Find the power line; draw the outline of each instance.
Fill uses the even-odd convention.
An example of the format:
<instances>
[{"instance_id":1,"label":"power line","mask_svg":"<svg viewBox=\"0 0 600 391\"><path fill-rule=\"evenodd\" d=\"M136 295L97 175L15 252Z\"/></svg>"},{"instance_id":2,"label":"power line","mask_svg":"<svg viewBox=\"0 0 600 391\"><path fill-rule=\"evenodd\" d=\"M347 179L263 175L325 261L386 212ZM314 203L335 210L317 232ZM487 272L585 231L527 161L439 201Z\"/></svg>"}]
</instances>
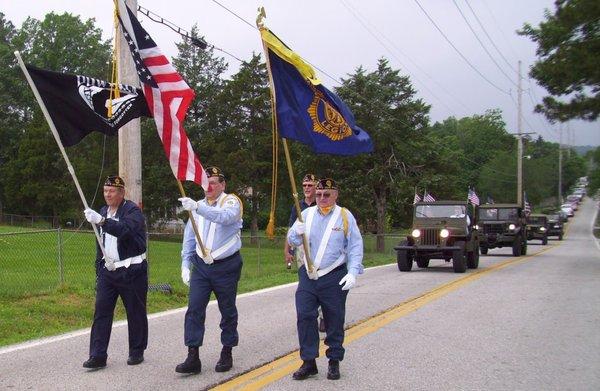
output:
<instances>
[{"instance_id":1,"label":"power line","mask_svg":"<svg viewBox=\"0 0 600 391\"><path fill-rule=\"evenodd\" d=\"M499 49L489 34L481 21L470 4L468 0L464 0L471 12L474 16L479 25L491 43L501 57L512 71L518 74L517 70L510 63Z\"/></svg>"},{"instance_id":2,"label":"power line","mask_svg":"<svg viewBox=\"0 0 600 391\"><path fill-rule=\"evenodd\" d=\"M490 80L477 69L460 51L452 42L435 22L419 2L418 0L414 0L417 5L421 9L428 19L440 33L451 46L468 65L481 77L492 86L501 92L510 96L510 92L504 90L498 86Z\"/></svg>"},{"instance_id":3,"label":"power line","mask_svg":"<svg viewBox=\"0 0 600 391\"><path fill-rule=\"evenodd\" d=\"M499 24L494 16L494 14L490 8L487 4L485 0L481 0L491 17L491 18L501 35L508 45L508 46L514 57L515 58L519 58L519 56L515 51L510 43L506 37L503 31L500 27ZM516 72L514 73L518 73L518 71L511 66L511 68ZM511 63L507 61L509 64Z\"/></svg>"},{"instance_id":4,"label":"power line","mask_svg":"<svg viewBox=\"0 0 600 391\"><path fill-rule=\"evenodd\" d=\"M352 15L370 35L378 41L384 49L396 59L401 66L408 70L408 67L387 47L385 43L381 41L365 23L358 16L355 12L344 0L340 0L341 3ZM430 89L428 88L426 84L414 75L412 77L417 81L436 99L451 113L453 113L452 109ZM385 38L385 37L381 32L377 31L377 32Z\"/></svg>"},{"instance_id":5,"label":"power line","mask_svg":"<svg viewBox=\"0 0 600 391\"><path fill-rule=\"evenodd\" d=\"M258 28L240 16L239 15L216 0L212 0L214 3L221 7L241 21L249 26L254 30L258 30ZM314 65L308 61L304 59L306 62L314 68L318 70L323 74L333 81L337 84L341 84L339 80L335 78L323 70Z\"/></svg>"},{"instance_id":6,"label":"power line","mask_svg":"<svg viewBox=\"0 0 600 391\"><path fill-rule=\"evenodd\" d=\"M235 55L225 50L214 45L210 45L203 39L198 38L193 36L184 29L155 13L143 7L138 6L138 11L147 16L151 20L157 23L162 24L166 26L184 38L189 40L193 45L198 47L202 49L206 49L208 47L224 53L241 62L245 62Z\"/></svg>"},{"instance_id":7,"label":"power line","mask_svg":"<svg viewBox=\"0 0 600 391\"><path fill-rule=\"evenodd\" d=\"M472 26L457 3L456 0L452 0L455 6L463 19L483 49L488 56L500 71L514 86L518 85L513 81L511 77L507 75L490 53Z\"/></svg>"}]
</instances>

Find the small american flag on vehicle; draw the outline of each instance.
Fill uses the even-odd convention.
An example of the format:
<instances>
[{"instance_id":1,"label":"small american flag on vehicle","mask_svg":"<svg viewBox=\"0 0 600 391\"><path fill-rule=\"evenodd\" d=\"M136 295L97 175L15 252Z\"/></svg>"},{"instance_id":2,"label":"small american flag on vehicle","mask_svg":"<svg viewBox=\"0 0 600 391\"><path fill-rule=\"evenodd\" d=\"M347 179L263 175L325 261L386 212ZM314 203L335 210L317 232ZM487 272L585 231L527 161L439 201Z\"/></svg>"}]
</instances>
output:
<instances>
[{"instance_id":1,"label":"small american flag on vehicle","mask_svg":"<svg viewBox=\"0 0 600 391\"><path fill-rule=\"evenodd\" d=\"M468 194L468 201L477 206L480 205L480 200L479 198L473 189L469 189Z\"/></svg>"}]
</instances>

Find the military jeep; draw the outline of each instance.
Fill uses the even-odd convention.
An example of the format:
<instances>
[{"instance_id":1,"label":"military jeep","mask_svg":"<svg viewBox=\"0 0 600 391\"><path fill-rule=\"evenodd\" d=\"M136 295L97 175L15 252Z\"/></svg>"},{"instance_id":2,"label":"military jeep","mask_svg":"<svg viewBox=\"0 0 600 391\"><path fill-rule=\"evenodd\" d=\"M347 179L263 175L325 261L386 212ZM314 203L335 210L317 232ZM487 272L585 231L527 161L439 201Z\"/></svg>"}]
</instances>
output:
<instances>
[{"instance_id":1,"label":"military jeep","mask_svg":"<svg viewBox=\"0 0 600 391\"><path fill-rule=\"evenodd\" d=\"M428 268L430 259L443 259L447 262L452 261L454 272L459 273L465 272L467 267L475 269L479 263L479 244L478 231L473 228L472 219L469 214L473 215L472 205L462 201L437 201L415 203L412 230L411 234L396 247L398 267L400 271L411 271L414 260L419 268Z\"/></svg>"},{"instance_id":2,"label":"military jeep","mask_svg":"<svg viewBox=\"0 0 600 391\"><path fill-rule=\"evenodd\" d=\"M485 204L479 206L476 221L476 226L480 233L479 238L479 242L481 254L487 254L489 248L493 248L512 247L513 256L519 256L527 254L527 233L525 215L522 207L517 204Z\"/></svg>"},{"instance_id":3,"label":"military jeep","mask_svg":"<svg viewBox=\"0 0 600 391\"><path fill-rule=\"evenodd\" d=\"M564 231L563 230L563 220L559 214L548 215L548 230L547 235L548 237L553 236L557 236L559 240L563 240Z\"/></svg>"},{"instance_id":4,"label":"military jeep","mask_svg":"<svg viewBox=\"0 0 600 391\"><path fill-rule=\"evenodd\" d=\"M532 214L526 217L527 225L527 240L538 239L542 241L542 245L547 245L548 241L548 216L543 214Z\"/></svg>"}]
</instances>

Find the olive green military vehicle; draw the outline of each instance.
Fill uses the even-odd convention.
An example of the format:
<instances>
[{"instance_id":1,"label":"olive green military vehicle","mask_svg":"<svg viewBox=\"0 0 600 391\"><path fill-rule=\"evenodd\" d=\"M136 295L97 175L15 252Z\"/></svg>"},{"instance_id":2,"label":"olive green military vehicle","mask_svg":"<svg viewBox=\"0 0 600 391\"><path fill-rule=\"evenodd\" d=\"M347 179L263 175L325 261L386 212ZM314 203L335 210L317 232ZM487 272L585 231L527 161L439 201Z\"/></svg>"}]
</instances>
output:
<instances>
[{"instance_id":1,"label":"olive green military vehicle","mask_svg":"<svg viewBox=\"0 0 600 391\"><path fill-rule=\"evenodd\" d=\"M479 238L479 243L481 254L487 254L489 248L512 247L513 256L518 256L525 255L527 251L527 232L525 216L522 207L517 204L483 204L478 207L476 226L480 233Z\"/></svg>"},{"instance_id":2,"label":"olive green military vehicle","mask_svg":"<svg viewBox=\"0 0 600 391\"><path fill-rule=\"evenodd\" d=\"M564 231L563 230L563 221L559 214L552 214L548 216L548 231L547 236L551 237L552 236L556 236L559 240L563 240Z\"/></svg>"},{"instance_id":3,"label":"olive green military vehicle","mask_svg":"<svg viewBox=\"0 0 600 391\"><path fill-rule=\"evenodd\" d=\"M527 241L538 239L542 241L542 245L547 245L548 241L548 216L543 214L531 214L526 218L527 224Z\"/></svg>"},{"instance_id":4,"label":"olive green military vehicle","mask_svg":"<svg viewBox=\"0 0 600 391\"><path fill-rule=\"evenodd\" d=\"M465 272L467 267L475 269L479 263L479 241L478 232L473 226L472 217L476 211L472 205L463 201L436 201L415 203L412 230L411 234L396 247L398 267L400 271L410 271L415 261L420 268L428 268L430 259L443 259L447 262L452 261L454 272L459 273Z\"/></svg>"}]
</instances>

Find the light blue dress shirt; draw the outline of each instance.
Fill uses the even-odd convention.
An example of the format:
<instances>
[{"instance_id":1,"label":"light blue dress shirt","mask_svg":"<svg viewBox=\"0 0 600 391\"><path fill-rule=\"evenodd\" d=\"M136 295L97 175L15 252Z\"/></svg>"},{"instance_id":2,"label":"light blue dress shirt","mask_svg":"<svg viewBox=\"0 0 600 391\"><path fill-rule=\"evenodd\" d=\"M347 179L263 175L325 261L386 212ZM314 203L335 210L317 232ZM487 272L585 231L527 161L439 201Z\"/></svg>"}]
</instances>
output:
<instances>
[{"instance_id":1,"label":"light blue dress shirt","mask_svg":"<svg viewBox=\"0 0 600 391\"><path fill-rule=\"evenodd\" d=\"M217 223L212 250L216 250L228 242L232 237L237 235L237 242L217 259L223 259L233 254L241 248L241 244L240 231L242 227L242 219L241 214L242 208L237 197L222 193L211 207L208 203L206 198L200 201L197 210L193 212L193 215L199 215L205 218L204 228L201 237L205 247L211 221ZM189 219L185 228L182 249L182 266L190 269L192 260L196 252L196 239L191 222Z\"/></svg>"},{"instance_id":2,"label":"light blue dress shirt","mask_svg":"<svg viewBox=\"0 0 600 391\"><path fill-rule=\"evenodd\" d=\"M321 270L331 266L345 251L348 272L356 276L363 273L364 268L362 264L363 254L363 240L354 217L346 208L346 212L348 223L348 234L344 235L342 212L340 213L338 219L333 226L331 235L327 244L319 269ZM316 205L305 209L302 213L303 221L305 221L310 210L317 208L310 229L310 233L309 242L311 259L314 260L322 240L325 234L325 230L333 214L333 210L326 215L322 214ZM302 235L298 234L295 228L298 223L297 219L288 232L287 238L290 245L298 247L302 245Z\"/></svg>"}]
</instances>

